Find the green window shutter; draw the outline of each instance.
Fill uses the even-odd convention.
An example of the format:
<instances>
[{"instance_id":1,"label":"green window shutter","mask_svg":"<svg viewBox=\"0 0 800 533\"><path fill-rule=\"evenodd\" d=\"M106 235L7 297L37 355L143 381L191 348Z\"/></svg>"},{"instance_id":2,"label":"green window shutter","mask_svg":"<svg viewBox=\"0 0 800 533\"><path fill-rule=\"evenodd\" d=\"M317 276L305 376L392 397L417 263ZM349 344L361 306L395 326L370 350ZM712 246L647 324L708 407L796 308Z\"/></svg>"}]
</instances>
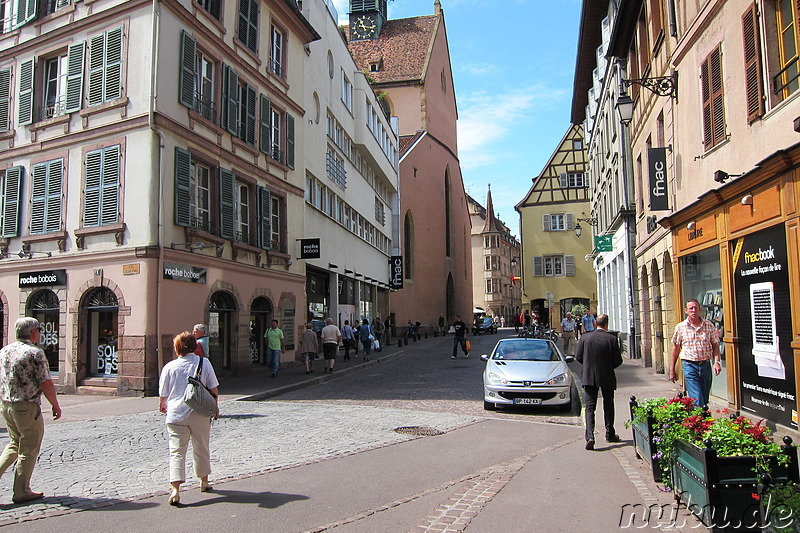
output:
<instances>
[{"instance_id":1,"label":"green window shutter","mask_svg":"<svg viewBox=\"0 0 800 533\"><path fill-rule=\"evenodd\" d=\"M88 60L88 87L87 102L89 106L100 104L103 100L104 52L104 34L92 37L89 41Z\"/></svg>"},{"instance_id":2,"label":"green window shutter","mask_svg":"<svg viewBox=\"0 0 800 533\"><path fill-rule=\"evenodd\" d=\"M238 123L237 119L239 103L239 98L238 75L235 70L223 63L222 70L223 74L222 85L222 127L234 135L238 135Z\"/></svg>"},{"instance_id":3,"label":"green window shutter","mask_svg":"<svg viewBox=\"0 0 800 533\"><path fill-rule=\"evenodd\" d=\"M84 210L83 223L84 227L100 226L100 200L102 176L102 150L96 150L86 154L85 169L84 200Z\"/></svg>"},{"instance_id":4,"label":"green window shutter","mask_svg":"<svg viewBox=\"0 0 800 533\"><path fill-rule=\"evenodd\" d=\"M105 66L103 100L108 101L117 99L122 96L122 65L123 43L123 26L109 31L105 35L105 47L104 60Z\"/></svg>"},{"instance_id":5,"label":"green window shutter","mask_svg":"<svg viewBox=\"0 0 800 533\"><path fill-rule=\"evenodd\" d=\"M236 207L235 200L235 180L233 172L231 170L220 168L219 173L220 211L220 236L227 239L233 239L235 231L235 211Z\"/></svg>"},{"instance_id":6,"label":"green window shutter","mask_svg":"<svg viewBox=\"0 0 800 533\"><path fill-rule=\"evenodd\" d=\"M180 71L179 78L179 103L190 108L194 108L195 92L195 78L196 74L195 70L196 60L196 40L183 29L181 35Z\"/></svg>"},{"instance_id":7,"label":"green window shutter","mask_svg":"<svg viewBox=\"0 0 800 533\"><path fill-rule=\"evenodd\" d=\"M293 169L295 168L295 118L287 113L286 116L286 162L287 166Z\"/></svg>"},{"instance_id":8,"label":"green window shutter","mask_svg":"<svg viewBox=\"0 0 800 533\"><path fill-rule=\"evenodd\" d=\"M212 16L218 20L221 20L221 0L209 0L208 5L209 12Z\"/></svg>"},{"instance_id":9,"label":"green window shutter","mask_svg":"<svg viewBox=\"0 0 800 533\"><path fill-rule=\"evenodd\" d=\"M33 123L33 100L34 70L34 60L31 59L20 64L19 85L18 120L18 124L23 125Z\"/></svg>"},{"instance_id":10,"label":"green window shutter","mask_svg":"<svg viewBox=\"0 0 800 533\"><path fill-rule=\"evenodd\" d=\"M575 255L564 255L565 273L566 276L575 276Z\"/></svg>"},{"instance_id":11,"label":"green window shutter","mask_svg":"<svg viewBox=\"0 0 800 533\"><path fill-rule=\"evenodd\" d=\"M15 20L11 20L11 28L12 30L20 27L35 19L37 14L38 0L16 0L17 7Z\"/></svg>"},{"instance_id":12,"label":"green window shutter","mask_svg":"<svg viewBox=\"0 0 800 533\"><path fill-rule=\"evenodd\" d=\"M18 237L19 233L20 208L21 206L20 198L22 186L23 167L12 167L5 170L5 178L3 184L3 195L4 199L2 217L2 238L8 238Z\"/></svg>"},{"instance_id":13,"label":"green window shutter","mask_svg":"<svg viewBox=\"0 0 800 533\"><path fill-rule=\"evenodd\" d=\"M257 52L258 38L258 16L259 6L258 2L251 0L239 0L238 39L248 47L252 52Z\"/></svg>"},{"instance_id":14,"label":"green window shutter","mask_svg":"<svg viewBox=\"0 0 800 533\"><path fill-rule=\"evenodd\" d=\"M258 239L259 247L268 250L272 248L271 237L272 232L271 227L271 195L268 189L262 186L258 186L258 202L259 232Z\"/></svg>"},{"instance_id":15,"label":"green window shutter","mask_svg":"<svg viewBox=\"0 0 800 533\"><path fill-rule=\"evenodd\" d=\"M45 223L47 174L47 165L43 163L34 165L32 169L31 200L31 211L30 234L40 234L44 232Z\"/></svg>"},{"instance_id":16,"label":"green window shutter","mask_svg":"<svg viewBox=\"0 0 800 533\"><path fill-rule=\"evenodd\" d=\"M544 275L543 268L543 256L533 256L533 277L540 277Z\"/></svg>"},{"instance_id":17,"label":"green window shutter","mask_svg":"<svg viewBox=\"0 0 800 533\"><path fill-rule=\"evenodd\" d=\"M45 232L55 232L61 229L62 182L63 178L63 160L59 159L48 163L47 192L47 201L45 228Z\"/></svg>"},{"instance_id":18,"label":"green window shutter","mask_svg":"<svg viewBox=\"0 0 800 533\"><path fill-rule=\"evenodd\" d=\"M59 231L61 227L61 189L63 173L63 160L59 159L35 165L33 166L33 173L31 203L31 234L39 234Z\"/></svg>"},{"instance_id":19,"label":"green window shutter","mask_svg":"<svg viewBox=\"0 0 800 533\"><path fill-rule=\"evenodd\" d=\"M10 107L11 85L11 68L5 68L0 70L0 132L5 132L10 131Z\"/></svg>"},{"instance_id":20,"label":"green window shutter","mask_svg":"<svg viewBox=\"0 0 800 533\"><path fill-rule=\"evenodd\" d=\"M65 111L68 113L75 112L81 109L82 105L82 96L84 76L84 69L85 43L81 42L69 46L68 50Z\"/></svg>"},{"instance_id":21,"label":"green window shutter","mask_svg":"<svg viewBox=\"0 0 800 533\"><path fill-rule=\"evenodd\" d=\"M176 146L175 151L175 204L174 208L175 214L175 224L179 226L189 227L191 220L191 156L189 152Z\"/></svg>"},{"instance_id":22,"label":"green window shutter","mask_svg":"<svg viewBox=\"0 0 800 533\"><path fill-rule=\"evenodd\" d=\"M246 108L246 116L244 138L243 140L254 147L256 143L256 109L257 93L254 87L248 85L245 92L247 96Z\"/></svg>"},{"instance_id":23,"label":"green window shutter","mask_svg":"<svg viewBox=\"0 0 800 533\"><path fill-rule=\"evenodd\" d=\"M103 163L102 167L103 173L101 185L102 186L100 207L101 211L100 223L103 225L110 224L116 224L119 220L119 198L120 176L120 145L108 147L103 150Z\"/></svg>"},{"instance_id":24,"label":"green window shutter","mask_svg":"<svg viewBox=\"0 0 800 533\"><path fill-rule=\"evenodd\" d=\"M271 151L271 143L270 139L271 129L270 121L271 115L271 104L269 99L264 95L260 95L259 114L259 150L270 157Z\"/></svg>"}]
</instances>

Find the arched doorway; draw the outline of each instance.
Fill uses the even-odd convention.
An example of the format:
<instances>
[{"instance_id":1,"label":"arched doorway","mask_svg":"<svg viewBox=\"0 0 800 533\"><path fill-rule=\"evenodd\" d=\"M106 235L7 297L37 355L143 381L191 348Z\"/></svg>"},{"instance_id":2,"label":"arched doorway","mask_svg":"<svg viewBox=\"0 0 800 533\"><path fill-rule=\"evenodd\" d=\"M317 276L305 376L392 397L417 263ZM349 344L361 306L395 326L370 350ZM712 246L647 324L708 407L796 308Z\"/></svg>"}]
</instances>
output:
<instances>
[{"instance_id":1,"label":"arched doorway","mask_svg":"<svg viewBox=\"0 0 800 533\"><path fill-rule=\"evenodd\" d=\"M236 303L233 297L227 292L219 291L212 295L209 305L209 359L216 368L231 368L231 360L233 333L234 315L237 309Z\"/></svg>"},{"instance_id":2,"label":"arched doorway","mask_svg":"<svg viewBox=\"0 0 800 533\"><path fill-rule=\"evenodd\" d=\"M114 292L106 287L96 287L89 291L84 298L82 307L84 311L85 329L87 336L85 359L87 371L87 377L118 377L118 300Z\"/></svg>"},{"instance_id":3,"label":"arched doorway","mask_svg":"<svg viewBox=\"0 0 800 533\"><path fill-rule=\"evenodd\" d=\"M60 304L58 296L51 290L43 289L32 294L28 300L26 307L26 315L37 319L43 329L39 344L46 356L50 372L59 373L59 342Z\"/></svg>"},{"instance_id":4,"label":"arched doorway","mask_svg":"<svg viewBox=\"0 0 800 533\"><path fill-rule=\"evenodd\" d=\"M271 322L273 315L273 307L270 301L264 297L258 297L253 302L251 306L249 352L251 363L255 364L259 363L266 364L265 353L265 346L266 342L264 336Z\"/></svg>"}]
</instances>

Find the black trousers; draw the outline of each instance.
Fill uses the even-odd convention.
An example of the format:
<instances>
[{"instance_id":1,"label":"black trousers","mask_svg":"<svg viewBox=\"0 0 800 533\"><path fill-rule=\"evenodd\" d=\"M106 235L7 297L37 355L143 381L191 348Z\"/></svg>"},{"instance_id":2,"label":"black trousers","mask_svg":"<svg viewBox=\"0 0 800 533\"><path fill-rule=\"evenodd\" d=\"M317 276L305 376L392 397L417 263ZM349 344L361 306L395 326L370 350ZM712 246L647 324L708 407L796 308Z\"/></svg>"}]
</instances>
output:
<instances>
[{"instance_id":1,"label":"black trousers","mask_svg":"<svg viewBox=\"0 0 800 533\"><path fill-rule=\"evenodd\" d=\"M614 400L614 389L610 388L602 388L595 386L583 385L585 395L585 437L587 441L595 439L595 414L598 398L598 393L602 391L605 432L607 438L615 435L614 424L615 419Z\"/></svg>"}]
</instances>

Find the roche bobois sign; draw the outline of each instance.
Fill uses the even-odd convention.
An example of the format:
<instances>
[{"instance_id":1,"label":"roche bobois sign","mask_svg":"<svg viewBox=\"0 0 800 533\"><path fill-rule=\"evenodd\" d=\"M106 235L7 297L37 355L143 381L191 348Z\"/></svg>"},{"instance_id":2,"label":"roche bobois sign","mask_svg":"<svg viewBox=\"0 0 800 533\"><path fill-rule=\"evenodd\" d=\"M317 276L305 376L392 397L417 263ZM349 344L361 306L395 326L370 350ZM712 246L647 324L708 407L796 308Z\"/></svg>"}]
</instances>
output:
<instances>
[{"instance_id":1,"label":"roche bobois sign","mask_svg":"<svg viewBox=\"0 0 800 533\"><path fill-rule=\"evenodd\" d=\"M163 269L163 279L203 284L206 284L207 269L198 267L169 262L164 262Z\"/></svg>"},{"instance_id":2,"label":"roche bobois sign","mask_svg":"<svg viewBox=\"0 0 800 533\"><path fill-rule=\"evenodd\" d=\"M19 288L46 286L59 286L66 285L66 270L53 270L24 273L19 273Z\"/></svg>"}]
</instances>

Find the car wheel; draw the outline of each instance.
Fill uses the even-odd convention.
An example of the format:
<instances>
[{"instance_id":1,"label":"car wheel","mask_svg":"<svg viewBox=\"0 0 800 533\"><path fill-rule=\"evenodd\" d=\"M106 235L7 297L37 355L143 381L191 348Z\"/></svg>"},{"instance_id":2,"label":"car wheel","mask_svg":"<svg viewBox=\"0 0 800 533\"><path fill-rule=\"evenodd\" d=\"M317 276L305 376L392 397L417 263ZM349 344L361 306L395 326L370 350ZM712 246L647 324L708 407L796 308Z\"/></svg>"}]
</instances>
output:
<instances>
[{"instance_id":1,"label":"car wheel","mask_svg":"<svg viewBox=\"0 0 800 533\"><path fill-rule=\"evenodd\" d=\"M484 409L489 411L493 411L497 409L496 404L494 403L488 402L484 400Z\"/></svg>"}]
</instances>

